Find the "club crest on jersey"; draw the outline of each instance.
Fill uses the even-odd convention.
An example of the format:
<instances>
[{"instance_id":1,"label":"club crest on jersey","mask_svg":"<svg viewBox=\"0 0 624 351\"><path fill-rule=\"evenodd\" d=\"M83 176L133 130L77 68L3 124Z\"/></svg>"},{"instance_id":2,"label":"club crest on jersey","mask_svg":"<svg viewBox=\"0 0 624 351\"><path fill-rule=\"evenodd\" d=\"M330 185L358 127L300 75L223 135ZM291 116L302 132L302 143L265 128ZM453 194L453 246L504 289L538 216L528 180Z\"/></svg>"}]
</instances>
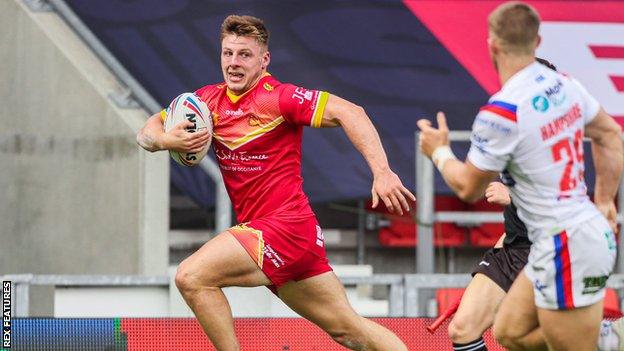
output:
<instances>
[{"instance_id":1,"label":"club crest on jersey","mask_svg":"<svg viewBox=\"0 0 624 351\"><path fill-rule=\"evenodd\" d=\"M274 89L274 87L270 84L267 82L266 82L263 84L263 88L268 91L273 91Z\"/></svg>"},{"instance_id":2,"label":"club crest on jersey","mask_svg":"<svg viewBox=\"0 0 624 351\"><path fill-rule=\"evenodd\" d=\"M262 127L262 124L259 118L256 116L252 114L248 119L248 122L249 126L257 127L258 126Z\"/></svg>"},{"instance_id":3,"label":"club crest on jersey","mask_svg":"<svg viewBox=\"0 0 624 351\"><path fill-rule=\"evenodd\" d=\"M543 96L535 96L532 100L532 105L535 110L539 112L544 112L548 110L550 104L547 98Z\"/></svg>"}]
</instances>

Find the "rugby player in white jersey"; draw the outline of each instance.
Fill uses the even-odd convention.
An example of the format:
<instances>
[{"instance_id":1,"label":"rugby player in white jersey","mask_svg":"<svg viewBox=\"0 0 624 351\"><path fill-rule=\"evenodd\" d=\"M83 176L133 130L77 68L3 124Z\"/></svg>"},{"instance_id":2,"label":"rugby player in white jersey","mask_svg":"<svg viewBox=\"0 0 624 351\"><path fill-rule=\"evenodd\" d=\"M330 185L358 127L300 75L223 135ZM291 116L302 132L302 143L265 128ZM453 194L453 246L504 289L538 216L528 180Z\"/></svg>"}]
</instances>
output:
<instances>
[{"instance_id":1,"label":"rugby player in white jersey","mask_svg":"<svg viewBox=\"0 0 624 351\"><path fill-rule=\"evenodd\" d=\"M465 162L459 161L451 151L445 117L441 112L437 115L438 130L427 120L419 120L421 150L431 158L452 190L465 201L475 201L482 197L487 186L502 170L507 170L515 184L510 190L520 219L525 223L532 244L527 265L515 281L497 313L494 324L494 334L498 342L511 350L540 349L545 338L550 350L595 350L601 321L606 281L614 266L616 251L614 232L616 216L614 200L623 167L624 157L619 127L592 96L575 80L553 71L534 61L535 51L539 43L539 15L532 7L520 2L510 2L497 7L488 18L489 31L488 48L498 73L502 87L479 112L473 125L470 151ZM586 194L582 141L584 136L591 140L596 177L594 205Z\"/></svg>"}]
</instances>

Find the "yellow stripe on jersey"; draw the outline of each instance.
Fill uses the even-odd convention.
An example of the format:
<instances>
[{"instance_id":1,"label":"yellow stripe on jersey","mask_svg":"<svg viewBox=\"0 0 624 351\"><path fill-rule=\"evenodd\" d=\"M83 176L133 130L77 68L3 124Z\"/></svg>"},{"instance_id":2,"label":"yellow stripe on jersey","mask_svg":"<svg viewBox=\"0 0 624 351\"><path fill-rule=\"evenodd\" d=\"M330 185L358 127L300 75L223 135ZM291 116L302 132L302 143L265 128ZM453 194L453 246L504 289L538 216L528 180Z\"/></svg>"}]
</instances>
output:
<instances>
[{"instance_id":1,"label":"yellow stripe on jersey","mask_svg":"<svg viewBox=\"0 0 624 351\"><path fill-rule=\"evenodd\" d=\"M231 150L233 150L262 135L274 129L278 126L283 122L284 122L284 118L281 116L266 125L263 125L259 128L240 138L230 141L223 137L217 134L214 134L214 138L218 140L226 146Z\"/></svg>"},{"instance_id":2,"label":"yellow stripe on jersey","mask_svg":"<svg viewBox=\"0 0 624 351\"><path fill-rule=\"evenodd\" d=\"M164 109L160 111L160 115L162 122L165 122L167 117L167 113L165 109Z\"/></svg>"},{"instance_id":3,"label":"yellow stripe on jersey","mask_svg":"<svg viewBox=\"0 0 624 351\"><path fill-rule=\"evenodd\" d=\"M329 92L321 91L318 98L316 107L315 108L311 122L311 126L315 128L320 128L321 126L323 116L325 107L329 96Z\"/></svg>"}]
</instances>

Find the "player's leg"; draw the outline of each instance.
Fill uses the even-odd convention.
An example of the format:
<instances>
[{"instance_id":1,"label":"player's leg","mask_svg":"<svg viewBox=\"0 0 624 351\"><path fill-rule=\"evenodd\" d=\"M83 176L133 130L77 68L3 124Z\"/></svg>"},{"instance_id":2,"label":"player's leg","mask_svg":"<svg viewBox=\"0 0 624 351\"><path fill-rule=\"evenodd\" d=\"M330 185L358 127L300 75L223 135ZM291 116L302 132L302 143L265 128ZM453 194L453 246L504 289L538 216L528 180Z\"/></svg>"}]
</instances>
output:
<instances>
[{"instance_id":1,"label":"player's leg","mask_svg":"<svg viewBox=\"0 0 624 351\"><path fill-rule=\"evenodd\" d=\"M534 281L546 282L547 288L536 300L541 328L548 344L554 350L596 350L602 316L606 282L615 262L616 246L615 237L604 217L598 216L548 238L543 242L552 245L551 253L543 256L553 269L530 273ZM535 266L539 268L546 266L538 260Z\"/></svg>"},{"instance_id":2,"label":"player's leg","mask_svg":"<svg viewBox=\"0 0 624 351\"><path fill-rule=\"evenodd\" d=\"M594 351L596 348L602 314L603 303L600 301L592 305L568 310L560 310L538 309L539 320L543 334L551 350L563 350Z\"/></svg>"},{"instance_id":3,"label":"player's leg","mask_svg":"<svg viewBox=\"0 0 624 351\"><path fill-rule=\"evenodd\" d=\"M344 288L333 272L328 272L300 281L292 281L279 288L278 295L289 307L299 314L317 325L329 334L335 341L352 350L382 350L386 351L407 350L406 346L394 333L379 325L356 314L347 299Z\"/></svg>"},{"instance_id":4,"label":"player's leg","mask_svg":"<svg viewBox=\"0 0 624 351\"><path fill-rule=\"evenodd\" d=\"M521 272L513 284L507 295L503 300L496 315L494 323L493 332L497 342L510 350L547 350L546 344L539 328L537 310L535 306L533 286L526 276L524 272Z\"/></svg>"},{"instance_id":5,"label":"player's leg","mask_svg":"<svg viewBox=\"0 0 624 351\"><path fill-rule=\"evenodd\" d=\"M242 246L227 230L212 239L180 264L175 278L175 282L182 295L195 314L204 331L219 351L239 350L238 342L235 335L231 309L220 287L229 286L259 286L272 284Z\"/></svg>"},{"instance_id":6,"label":"player's leg","mask_svg":"<svg viewBox=\"0 0 624 351\"><path fill-rule=\"evenodd\" d=\"M481 348L476 348L482 341L482 333L493 324L496 311L501 302L505 296L505 291L492 280L484 274L478 273L473 278L465 291L458 309L449 325L449 336L456 348L473 346L470 350L485 350L485 345Z\"/></svg>"}]
</instances>

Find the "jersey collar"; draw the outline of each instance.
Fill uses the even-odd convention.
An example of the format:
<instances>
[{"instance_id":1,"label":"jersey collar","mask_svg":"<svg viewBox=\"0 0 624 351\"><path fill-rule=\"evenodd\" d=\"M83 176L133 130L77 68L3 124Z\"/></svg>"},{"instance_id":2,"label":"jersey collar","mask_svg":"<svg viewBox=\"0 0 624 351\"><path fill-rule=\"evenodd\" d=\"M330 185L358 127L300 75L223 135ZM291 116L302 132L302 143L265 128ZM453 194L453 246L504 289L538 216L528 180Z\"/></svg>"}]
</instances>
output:
<instances>
[{"instance_id":1,"label":"jersey collar","mask_svg":"<svg viewBox=\"0 0 624 351\"><path fill-rule=\"evenodd\" d=\"M234 94L228 87L226 90L226 94L232 103L237 103L240 99L246 95L256 87L265 77L270 76L272 75L266 71L261 77L255 84L242 94L238 95Z\"/></svg>"},{"instance_id":2,"label":"jersey collar","mask_svg":"<svg viewBox=\"0 0 624 351\"><path fill-rule=\"evenodd\" d=\"M526 79L534 75L538 72L541 67L546 67L539 63L540 62L535 61L514 74L504 85L501 90L508 89L513 86L518 85L522 85L526 84Z\"/></svg>"}]
</instances>

